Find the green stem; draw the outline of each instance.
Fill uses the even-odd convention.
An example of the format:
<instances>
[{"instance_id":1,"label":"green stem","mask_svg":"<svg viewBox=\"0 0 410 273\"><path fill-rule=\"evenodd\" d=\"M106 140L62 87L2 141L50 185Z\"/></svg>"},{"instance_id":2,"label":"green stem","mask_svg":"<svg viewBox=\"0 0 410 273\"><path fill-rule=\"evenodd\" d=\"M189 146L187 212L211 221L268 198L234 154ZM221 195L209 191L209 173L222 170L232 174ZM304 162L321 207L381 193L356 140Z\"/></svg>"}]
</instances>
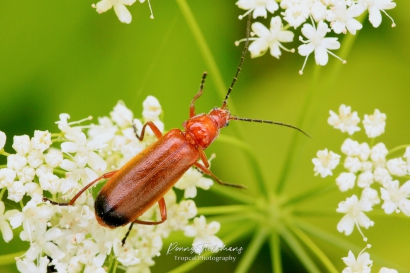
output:
<instances>
[{"instance_id":1,"label":"green stem","mask_svg":"<svg viewBox=\"0 0 410 273\"><path fill-rule=\"evenodd\" d=\"M6 190L6 188L3 188L0 192L0 202L3 198L4 194Z\"/></svg>"},{"instance_id":2,"label":"green stem","mask_svg":"<svg viewBox=\"0 0 410 273\"><path fill-rule=\"evenodd\" d=\"M351 250L355 252L359 252L363 247L359 246L332 234L326 231L299 219L295 219L295 223L298 227L312 235L322 240L340 248L347 251L347 250Z\"/></svg>"},{"instance_id":3,"label":"green stem","mask_svg":"<svg viewBox=\"0 0 410 273\"><path fill-rule=\"evenodd\" d=\"M252 239L237 267L234 273L250 272L250 268L252 264L263 245L266 240L268 233L267 229L263 228L257 230Z\"/></svg>"},{"instance_id":4,"label":"green stem","mask_svg":"<svg viewBox=\"0 0 410 273\"><path fill-rule=\"evenodd\" d=\"M317 267L314 262L304 248L297 239L287 228L284 228L280 230L282 237L293 251L307 270L308 272L315 273L319 273L321 272Z\"/></svg>"},{"instance_id":5,"label":"green stem","mask_svg":"<svg viewBox=\"0 0 410 273\"><path fill-rule=\"evenodd\" d=\"M321 195L330 191L336 188L336 184L334 183L328 184L330 183L326 182L318 186L307 190L293 197L289 197L291 198L282 204L285 206L293 205L300 202L305 201L314 197Z\"/></svg>"},{"instance_id":6,"label":"green stem","mask_svg":"<svg viewBox=\"0 0 410 273\"><path fill-rule=\"evenodd\" d=\"M310 209L296 209L291 213L296 216L309 217L336 217L335 210L336 209L321 209L323 210L317 209L313 211Z\"/></svg>"},{"instance_id":7,"label":"green stem","mask_svg":"<svg viewBox=\"0 0 410 273\"><path fill-rule=\"evenodd\" d=\"M405 148L410 147L410 144L404 144L406 145L401 145L396 147L392 149L388 152L387 156L392 154L403 149L407 149Z\"/></svg>"},{"instance_id":8,"label":"green stem","mask_svg":"<svg viewBox=\"0 0 410 273\"><path fill-rule=\"evenodd\" d=\"M64 135L65 134L61 132L59 133L53 133L52 132L51 137L63 137Z\"/></svg>"},{"instance_id":9,"label":"green stem","mask_svg":"<svg viewBox=\"0 0 410 273\"><path fill-rule=\"evenodd\" d=\"M113 265L113 253L111 252L107 259L108 261L108 268L106 272L111 272L111 269Z\"/></svg>"},{"instance_id":10,"label":"green stem","mask_svg":"<svg viewBox=\"0 0 410 273\"><path fill-rule=\"evenodd\" d=\"M303 230L327 243L345 251L345 255L347 256L349 249L357 255L363 248L363 245L360 246L356 244L351 243L345 239L343 239L315 226L312 225L300 220L296 220L295 223ZM379 256L372 254L371 257L374 262L379 264L380 266L384 266L393 268L401 272L408 272L408 270L398 265L392 263Z\"/></svg>"},{"instance_id":11,"label":"green stem","mask_svg":"<svg viewBox=\"0 0 410 273\"><path fill-rule=\"evenodd\" d=\"M338 62L334 62L330 69L331 73L327 79L326 84L320 87L318 86L318 82L321 69L317 64L315 67L314 74L307 97L300 116L297 126L305 130L308 124L313 125L315 118L315 114L314 110L318 109L320 105L324 105L327 98L326 95L331 88L329 88L335 81L339 75L343 66ZM289 152L282 171L276 191L279 194L282 190L285 182L286 182L289 171L294 165L295 158L300 146L298 139L299 135L294 133L290 146ZM346 59L353 45L357 35L347 34L343 40L343 44L339 53L339 55L342 59ZM366 16L365 15L361 15L358 20L362 22Z\"/></svg>"},{"instance_id":12,"label":"green stem","mask_svg":"<svg viewBox=\"0 0 410 273\"><path fill-rule=\"evenodd\" d=\"M330 272L337 273L338 271L337 269L326 255L304 232L292 224L287 225L287 226L304 244L314 253L327 269L326 272Z\"/></svg>"},{"instance_id":13,"label":"green stem","mask_svg":"<svg viewBox=\"0 0 410 273\"><path fill-rule=\"evenodd\" d=\"M335 81L339 78L341 71L347 64L344 65L339 62L334 60L329 66L331 67L328 69L330 72L326 78L323 85L318 89L317 94L314 100L313 99L314 105L310 109L320 109L318 106L327 105L326 101L328 100L328 96L333 89L332 87L335 83ZM346 60L360 31L358 31L355 36L349 33L345 35L343 39L341 48L338 53L338 54L342 59ZM366 12L360 16L356 19L362 23L366 17ZM313 124L316 120L316 116L314 115L309 118L309 124Z\"/></svg>"},{"instance_id":14,"label":"green stem","mask_svg":"<svg viewBox=\"0 0 410 273\"><path fill-rule=\"evenodd\" d=\"M117 271L118 261L119 260L115 259L113 264L112 271L110 272L115 273Z\"/></svg>"},{"instance_id":15,"label":"green stem","mask_svg":"<svg viewBox=\"0 0 410 273\"><path fill-rule=\"evenodd\" d=\"M4 149L1 149L0 151L0 155L9 156L10 154L4 151Z\"/></svg>"},{"instance_id":16,"label":"green stem","mask_svg":"<svg viewBox=\"0 0 410 273\"><path fill-rule=\"evenodd\" d=\"M251 206L241 205L233 205L231 206L227 206L207 207L202 207L198 208L198 215L209 215L228 214L232 213L243 212L244 210L248 210L253 208Z\"/></svg>"},{"instance_id":17,"label":"green stem","mask_svg":"<svg viewBox=\"0 0 410 273\"><path fill-rule=\"evenodd\" d=\"M286 182L291 169L294 165L294 161L295 161L301 145L299 139L301 135L299 132L294 132L290 144L285 163L281 171L280 177L277 184L276 193L280 194L283 189ZM320 72L320 66L315 66L314 72L312 80L307 96L304 101L305 102L301 110L299 118L296 126L304 130L305 130L305 124L307 124L307 119L310 115L310 111L312 111L314 102L313 98L317 96L314 95L318 92L317 83L319 78Z\"/></svg>"},{"instance_id":18,"label":"green stem","mask_svg":"<svg viewBox=\"0 0 410 273\"><path fill-rule=\"evenodd\" d=\"M220 135L217 140L223 143L231 144L240 148L246 155L248 162L250 162L251 166L254 171L254 175L255 175L259 192L266 192L266 188L264 182L263 184L264 179L263 179L262 175L257 158L253 150L247 143L236 138L230 136L224 135Z\"/></svg>"},{"instance_id":19,"label":"green stem","mask_svg":"<svg viewBox=\"0 0 410 273\"><path fill-rule=\"evenodd\" d=\"M269 241L271 256L272 265L272 269L274 273L282 273L282 272L281 251L280 238L277 232L276 231L272 231Z\"/></svg>"},{"instance_id":20,"label":"green stem","mask_svg":"<svg viewBox=\"0 0 410 273\"><path fill-rule=\"evenodd\" d=\"M27 252L25 251L20 251L22 252L17 252L9 254L3 255L0 256L0 266L8 265L17 263L16 262L16 257L20 257L24 255Z\"/></svg>"},{"instance_id":21,"label":"green stem","mask_svg":"<svg viewBox=\"0 0 410 273\"><path fill-rule=\"evenodd\" d=\"M220 96L223 99L227 90L226 85L223 80L219 69L212 54L207 42L190 8L185 0L176 0L177 3L186 21L197 44L205 62L207 67L208 67ZM232 103L230 103L230 108L233 108Z\"/></svg>"},{"instance_id":22,"label":"green stem","mask_svg":"<svg viewBox=\"0 0 410 273\"><path fill-rule=\"evenodd\" d=\"M134 108L139 102L142 91L145 90L150 78L154 71L154 70L162 60L162 53L167 49L168 43L175 29L176 24L179 18L179 14L176 13L173 18L169 23L161 41L154 55L153 54L154 58L150 61L150 65L145 71L144 76L142 80L139 84L139 86L136 90L135 94L130 106ZM164 121L164 111L161 111L160 120ZM142 120L140 121L144 123L146 121Z\"/></svg>"},{"instance_id":23,"label":"green stem","mask_svg":"<svg viewBox=\"0 0 410 273\"><path fill-rule=\"evenodd\" d=\"M66 171L65 171L58 169L53 169L53 173L58 174L64 175L68 172Z\"/></svg>"},{"instance_id":24,"label":"green stem","mask_svg":"<svg viewBox=\"0 0 410 273\"><path fill-rule=\"evenodd\" d=\"M255 215L255 213L249 212L244 212L246 213L234 214L223 215L213 216L208 216L207 219L208 222L216 221L220 223L224 226L229 227L233 225L233 228L238 228L236 227L241 226L248 225L250 222L255 223L260 222L258 218L258 215Z\"/></svg>"},{"instance_id":25,"label":"green stem","mask_svg":"<svg viewBox=\"0 0 410 273\"><path fill-rule=\"evenodd\" d=\"M59 138L55 138L51 139L51 141L52 143L63 142L67 141L67 139Z\"/></svg>"},{"instance_id":26,"label":"green stem","mask_svg":"<svg viewBox=\"0 0 410 273\"><path fill-rule=\"evenodd\" d=\"M186 1L187 0L176 0L177 3L187 23L196 42L202 56L210 72L213 76L212 78L216 86L217 91L222 99L226 97L225 96L227 91L227 86L224 82L220 71L213 56L206 40L191 10ZM259 188L263 187L260 191L261 195L267 197L268 192L264 185L262 173L259 167L259 164L255 164L252 160L247 157L245 157L249 162L253 169ZM236 137L239 139L243 139L243 135L238 127L234 127ZM230 110L235 113L239 113L235 109L234 103L230 100L229 105Z\"/></svg>"},{"instance_id":27,"label":"green stem","mask_svg":"<svg viewBox=\"0 0 410 273\"><path fill-rule=\"evenodd\" d=\"M254 204L256 201L254 197L249 195L246 191L247 190L236 189L229 187L224 187L220 185L216 185L212 187L211 186L210 190L217 193L229 198L233 200L235 200L241 203L250 204Z\"/></svg>"}]
</instances>

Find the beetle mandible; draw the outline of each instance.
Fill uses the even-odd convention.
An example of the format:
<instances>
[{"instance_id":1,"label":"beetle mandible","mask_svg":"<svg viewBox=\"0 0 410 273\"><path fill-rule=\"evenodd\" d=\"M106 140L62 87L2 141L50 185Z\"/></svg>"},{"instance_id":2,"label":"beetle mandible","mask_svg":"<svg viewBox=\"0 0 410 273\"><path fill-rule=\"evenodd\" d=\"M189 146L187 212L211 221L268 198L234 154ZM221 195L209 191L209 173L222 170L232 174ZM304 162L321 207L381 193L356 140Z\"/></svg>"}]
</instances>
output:
<instances>
[{"instance_id":1,"label":"beetle mandible","mask_svg":"<svg viewBox=\"0 0 410 273\"><path fill-rule=\"evenodd\" d=\"M221 128L227 127L230 120L236 120L274 124L294 128L307 135L304 131L292 125L266 120L243 118L233 116L227 108L227 101L239 74L248 48L249 39L246 40L238 68L221 106L213 109L207 114L195 114L195 102L202 94L207 73L203 73L202 79L199 90L190 103L189 112L189 119L183 123L184 131L175 128L163 135L157 127L150 121L144 124L140 136L134 123L134 130L138 140L143 141L146 127L149 126L154 133L158 140L134 157L118 170L104 174L88 184L83 188L67 203L58 203L43 197L43 201L49 201L55 205L66 206L73 205L82 193L98 181L109 178L108 182L104 185L95 200L95 213L97 221L104 227L114 228L131 223L130 227L122 242L124 243L134 223L148 225L157 225L163 223L167 218L166 204L163 197L176 183L191 166L195 166L205 174L211 176L218 184L239 188L245 188L241 185L226 183L222 181L210 171L208 161L204 151L218 136ZM146 221L137 219L154 204L158 203L161 217L161 221ZM247 37L249 37L250 22L248 21ZM197 160L201 159L202 164Z\"/></svg>"}]
</instances>

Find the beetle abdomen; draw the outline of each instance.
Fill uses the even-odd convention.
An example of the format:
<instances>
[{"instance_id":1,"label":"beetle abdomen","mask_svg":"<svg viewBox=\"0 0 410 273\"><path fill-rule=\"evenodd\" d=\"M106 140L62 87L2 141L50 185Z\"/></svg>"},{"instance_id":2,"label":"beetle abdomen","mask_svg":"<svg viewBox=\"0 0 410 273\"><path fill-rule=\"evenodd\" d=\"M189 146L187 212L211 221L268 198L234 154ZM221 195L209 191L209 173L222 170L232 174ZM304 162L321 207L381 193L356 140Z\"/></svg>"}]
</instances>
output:
<instances>
[{"instance_id":1,"label":"beetle abdomen","mask_svg":"<svg viewBox=\"0 0 410 273\"><path fill-rule=\"evenodd\" d=\"M127 216L117 212L106 200L107 200L104 194L99 194L96 199L95 202L95 213L97 217L96 217L99 223L100 224L107 227L112 228L118 227L126 224L131 221L130 220Z\"/></svg>"}]
</instances>

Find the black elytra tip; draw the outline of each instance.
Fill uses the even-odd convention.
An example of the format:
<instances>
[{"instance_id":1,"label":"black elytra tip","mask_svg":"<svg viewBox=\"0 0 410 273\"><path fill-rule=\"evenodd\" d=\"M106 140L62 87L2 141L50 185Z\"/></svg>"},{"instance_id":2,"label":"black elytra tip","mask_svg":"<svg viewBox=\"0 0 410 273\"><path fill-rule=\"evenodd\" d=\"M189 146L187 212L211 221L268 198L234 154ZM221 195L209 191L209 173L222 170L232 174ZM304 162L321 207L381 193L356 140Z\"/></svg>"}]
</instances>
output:
<instances>
[{"instance_id":1,"label":"black elytra tip","mask_svg":"<svg viewBox=\"0 0 410 273\"><path fill-rule=\"evenodd\" d=\"M107 198L102 194L100 193L97 197L95 201L95 212L96 214L102 221L104 223L108 226L115 228L116 227L122 226L130 222L130 219L124 215L121 214L116 211L114 207L110 206L108 202L107 203Z\"/></svg>"}]
</instances>

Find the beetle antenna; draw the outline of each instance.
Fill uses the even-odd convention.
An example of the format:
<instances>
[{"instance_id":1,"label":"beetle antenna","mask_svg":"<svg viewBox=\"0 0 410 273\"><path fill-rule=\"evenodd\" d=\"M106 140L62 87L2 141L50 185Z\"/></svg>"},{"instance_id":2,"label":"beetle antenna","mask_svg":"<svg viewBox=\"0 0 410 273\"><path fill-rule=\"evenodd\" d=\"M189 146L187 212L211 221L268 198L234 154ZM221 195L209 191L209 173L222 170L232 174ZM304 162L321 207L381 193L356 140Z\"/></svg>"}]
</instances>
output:
<instances>
[{"instance_id":1,"label":"beetle antenna","mask_svg":"<svg viewBox=\"0 0 410 273\"><path fill-rule=\"evenodd\" d=\"M233 120L237 120L241 121L252 122L265 123L270 124L283 126L298 130L298 131L311 138L311 136L301 129L295 126L288 124L284 124L286 123L272 121L268 120L264 120L247 118L243 118L235 116L232 116L228 119Z\"/></svg>"},{"instance_id":2,"label":"beetle antenna","mask_svg":"<svg viewBox=\"0 0 410 273\"><path fill-rule=\"evenodd\" d=\"M225 98L222 104L222 105L221 109L225 109L227 105L227 101L232 90L237 80L239 74L248 49L250 32L250 26L251 16L249 13L247 24L246 36L246 40L244 48L242 54L236 73L230 86L228 90Z\"/></svg>"},{"instance_id":3,"label":"beetle antenna","mask_svg":"<svg viewBox=\"0 0 410 273\"><path fill-rule=\"evenodd\" d=\"M205 71L202 76L202 78L199 91L198 92L194 97L191 102L190 107L190 116L191 118L195 116L195 106L194 104L197 99L202 95L205 81L207 74L207 72Z\"/></svg>"}]
</instances>

